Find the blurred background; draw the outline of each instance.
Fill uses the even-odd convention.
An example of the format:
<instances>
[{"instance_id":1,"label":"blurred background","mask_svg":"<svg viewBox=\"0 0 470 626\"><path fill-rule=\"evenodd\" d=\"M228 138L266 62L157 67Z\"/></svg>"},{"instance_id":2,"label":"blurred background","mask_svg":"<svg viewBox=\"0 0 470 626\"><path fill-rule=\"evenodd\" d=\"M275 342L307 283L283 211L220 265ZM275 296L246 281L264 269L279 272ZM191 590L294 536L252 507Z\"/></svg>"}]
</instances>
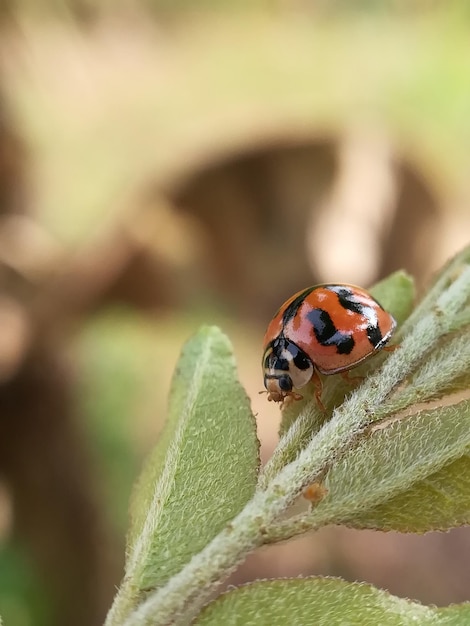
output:
<instances>
[{"instance_id":1,"label":"blurred background","mask_svg":"<svg viewBox=\"0 0 470 626\"><path fill-rule=\"evenodd\" d=\"M129 494L144 457L163 426L168 385L183 341L202 323L219 323L234 343L241 379L253 400L265 461L276 443L280 412L257 393L262 387L260 364L263 331L276 308L297 289L322 281L351 282L367 286L395 269L404 268L415 275L420 289L446 259L469 241L470 231L470 12L466 1L432 1L213 0L1 0L0 15L0 612L8 626L92 626L101 624L122 574ZM417 536L328 528L319 533L254 553L230 581L234 584L260 577L327 574L368 581L396 594L440 605L469 599L468 574L470 535L467 529Z\"/></svg>"}]
</instances>

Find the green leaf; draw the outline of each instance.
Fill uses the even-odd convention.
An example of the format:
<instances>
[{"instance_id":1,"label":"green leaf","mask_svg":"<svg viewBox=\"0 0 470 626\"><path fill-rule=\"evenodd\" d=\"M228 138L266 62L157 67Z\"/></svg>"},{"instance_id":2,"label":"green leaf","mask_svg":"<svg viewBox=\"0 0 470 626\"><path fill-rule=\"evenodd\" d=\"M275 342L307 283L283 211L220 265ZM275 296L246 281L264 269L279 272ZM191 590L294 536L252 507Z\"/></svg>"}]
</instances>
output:
<instances>
[{"instance_id":1,"label":"green leaf","mask_svg":"<svg viewBox=\"0 0 470 626\"><path fill-rule=\"evenodd\" d=\"M437 626L467 626L470 622L470 603L463 603L465 604L453 605L444 608L440 608L435 611L438 617L436 622Z\"/></svg>"},{"instance_id":2,"label":"green leaf","mask_svg":"<svg viewBox=\"0 0 470 626\"><path fill-rule=\"evenodd\" d=\"M399 270L377 283L370 289L370 293L380 302L383 308L391 313L395 318L399 327L407 319L411 312L413 307L415 296L415 288L413 278L403 270Z\"/></svg>"},{"instance_id":3,"label":"green leaf","mask_svg":"<svg viewBox=\"0 0 470 626\"><path fill-rule=\"evenodd\" d=\"M447 465L439 471L420 481L410 489L392 498L388 502L373 509L353 522L354 526L377 528L384 530L396 530L402 532L424 533L433 530L446 530L470 523L470 458L467 454L461 458Z\"/></svg>"},{"instance_id":4,"label":"green leaf","mask_svg":"<svg viewBox=\"0 0 470 626\"><path fill-rule=\"evenodd\" d=\"M248 399L238 380L231 346L227 338L216 328L204 328L185 345L173 378L166 428L137 485L132 504L132 522L126 567L126 577L108 619L108 624L118 624L143 597L147 591L161 586L209 542L239 512L254 493L259 463L259 445L256 435L256 427Z\"/></svg>"},{"instance_id":5,"label":"green leaf","mask_svg":"<svg viewBox=\"0 0 470 626\"><path fill-rule=\"evenodd\" d=\"M432 530L444 530L470 522L470 457L470 400L466 399L452 405L417 409L412 415L380 424L362 442L357 448L351 450L333 465L325 481L328 494L318 505L312 515L325 523L339 523L358 528L370 528L408 532L426 532Z\"/></svg>"},{"instance_id":6,"label":"green leaf","mask_svg":"<svg viewBox=\"0 0 470 626\"><path fill-rule=\"evenodd\" d=\"M470 264L470 245L467 245L464 249L451 258L435 276L434 280L414 311L410 314L400 332L403 331L407 332L412 327L416 325L420 318L422 311L429 310L435 306L436 302L443 290L447 288L459 276L466 266Z\"/></svg>"},{"instance_id":7,"label":"green leaf","mask_svg":"<svg viewBox=\"0 0 470 626\"><path fill-rule=\"evenodd\" d=\"M350 583L337 579L312 577L303 579L287 579L256 582L236 589L221 596L205 608L196 620L197 626L281 626L289 624L298 624L304 626L358 626L371 625L390 626L416 626L416 624L441 624L438 620L434 621L437 611L423 605L393 596L366 584Z\"/></svg>"}]
</instances>

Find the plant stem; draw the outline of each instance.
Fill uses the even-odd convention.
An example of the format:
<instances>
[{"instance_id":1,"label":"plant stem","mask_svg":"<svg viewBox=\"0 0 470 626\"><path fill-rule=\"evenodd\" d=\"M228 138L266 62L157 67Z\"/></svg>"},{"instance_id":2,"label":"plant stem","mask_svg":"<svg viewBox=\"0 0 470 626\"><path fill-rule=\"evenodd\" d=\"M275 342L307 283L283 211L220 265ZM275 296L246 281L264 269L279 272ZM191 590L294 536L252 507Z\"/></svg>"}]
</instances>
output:
<instances>
[{"instance_id":1,"label":"plant stem","mask_svg":"<svg viewBox=\"0 0 470 626\"><path fill-rule=\"evenodd\" d=\"M308 511L291 517L291 518L277 522L271 526L266 528L264 535L264 544L272 544L292 538L306 532L319 529L324 524L317 524L319 518L314 513L314 511Z\"/></svg>"}]
</instances>

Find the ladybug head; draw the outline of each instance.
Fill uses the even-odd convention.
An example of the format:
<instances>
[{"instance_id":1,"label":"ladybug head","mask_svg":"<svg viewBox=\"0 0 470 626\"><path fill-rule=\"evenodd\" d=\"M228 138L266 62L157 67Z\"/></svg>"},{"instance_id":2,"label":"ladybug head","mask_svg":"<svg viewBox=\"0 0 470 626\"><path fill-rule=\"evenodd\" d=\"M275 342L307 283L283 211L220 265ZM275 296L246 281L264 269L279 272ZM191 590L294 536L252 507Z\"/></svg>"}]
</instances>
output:
<instances>
[{"instance_id":1,"label":"ladybug head","mask_svg":"<svg viewBox=\"0 0 470 626\"><path fill-rule=\"evenodd\" d=\"M268 400L276 402L282 402L286 396L292 392L293 385L291 377L287 374L282 374L278 376L270 376L269 374L265 374L264 381L265 386L268 392Z\"/></svg>"},{"instance_id":2,"label":"ladybug head","mask_svg":"<svg viewBox=\"0 0 470 626\"><path fill-rule=\"evenodd\" d=\"M302 351L294 344L284 338L277 338L266 350L263 361L264 377L264 384L268 393L268 399L277 402L282 402L287 396L294 395L293 388L300 388L306 385L311 379L313 374L314 368L313 364L306 354Z\"/></svg>"}]
</instances>

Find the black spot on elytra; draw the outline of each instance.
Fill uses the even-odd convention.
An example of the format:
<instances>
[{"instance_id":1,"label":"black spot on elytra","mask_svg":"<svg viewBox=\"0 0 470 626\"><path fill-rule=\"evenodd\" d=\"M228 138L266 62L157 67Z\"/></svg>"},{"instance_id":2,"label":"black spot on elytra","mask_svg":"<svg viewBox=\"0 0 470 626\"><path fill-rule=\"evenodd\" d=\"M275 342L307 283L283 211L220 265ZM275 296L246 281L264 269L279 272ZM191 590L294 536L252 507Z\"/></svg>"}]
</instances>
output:
<instances>
[{"instance_id":1,"label":"black spot on elytra","mask_svg":"<svg viewBox=\"0 0 470 626\"><path fill-rule=\"evenodd\" d=\"M329 345L328 343L335 334L337 330L328 312L319 308L315 308L308 312L306 316L312 325L313 327L316 338L321 345Z\"/></svg>"},{"instance_id":2,"label":"black spot on elytra","mask_svg":"<svg viewBox=\"0 0 470 626\"><path fill-rule=\"evenodd\" d=\"M351 335L337 330L328 312L322 309L317 308L310 311L307 316L313 327L316 339L321 345L328 346L335 346L339 354L350 354L355 345L355 341Z\"/></svg>"},{"instance_id":3,"label":"black spot on elytra","mask_svg":"<svg viewBox=\"0 0 470 626\"><path fill-rule=\"evenodd\" d=\"M367 336L370 342L374 348L378 348L382 344L383 340L382 334L379 327L376 325L369 325L367 328Z\"/></svg>"},{"instance_id":4,"label":"black spot on elytra","mask_svg":"<svg viewBox=\"0 0 470 626\"><path fill-rule=\"evenodd\" d=\"M350 354L353 349L355 345L355 341L352 336L344 335L335 341L335 345L337 346L337 352L340 354ZM342 333L337 333L340 334Z\"/></svg>"},{"instance_id":5,"label":"black spot on elytra","mask_svg":"<svg viewBox=\"0 0 470 626\"><path fill-rule=\"evenodd\" d=\"M340 288L332 290L337 294L339 303L344 309L352 311L358 314L364 314L364 305L360 302L356 300L353 293L350 289L344 288Z\"/></svg>"},{"instance_id":6,"label":"black spot on elytra","mask_svg":"<svg viewBox=\"0 0 470 626\"><path fill-rule=\"evenodd\" d=\"M282 319L283 325L286 325L290 320L294 318L298 310L304 301L307 296L314 290L314 287L310 287L301 292L289 305L285 310L283 314Z\"/></svg>"},{"instance_id":7,"label":"black spot on elytra","mask_svg":"<svg viewBox=\"0 0 470 626\"><path fill-rule=\"evenodd\" d=\"M371 344L374 348L378 348L383 342L383 337L377 322L376 314L372 307L363 304L355 299L354 293L349 289L344 287L342 288L329 288L337 294L339 303L343 308L354 312L361 315L369 321L366 331L368 339ZM378 307L382 308L378 302L374 300Z\"/></svg>"}]
</instances>

